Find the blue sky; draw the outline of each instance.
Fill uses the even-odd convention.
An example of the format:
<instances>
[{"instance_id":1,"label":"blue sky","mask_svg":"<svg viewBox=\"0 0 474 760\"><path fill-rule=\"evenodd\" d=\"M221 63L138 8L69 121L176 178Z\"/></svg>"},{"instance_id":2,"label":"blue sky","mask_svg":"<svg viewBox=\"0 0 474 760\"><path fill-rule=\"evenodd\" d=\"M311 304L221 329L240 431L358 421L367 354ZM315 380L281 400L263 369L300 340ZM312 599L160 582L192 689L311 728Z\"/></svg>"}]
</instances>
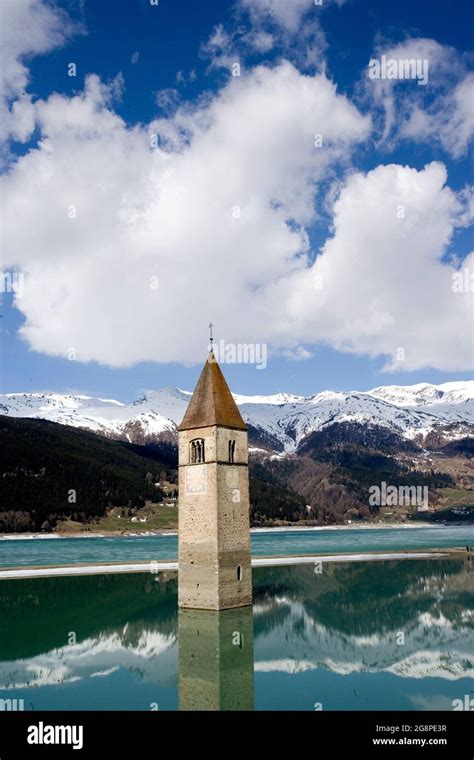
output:
<instances>
[{"instance_id":1,"label":"blue sky","mask_svg":"<svg viewBox=\"0 0 474 760\"><path fill-rule=\"evenodd\" d=\"M427 0L326 2L321 9L304 0L295 0L296 15L289 17L282 0L186 1L117 0L113 2L20 0L22 14L10 10L10 0L1 0L6 71L2 102L8 119L2 142L6 232L2 237L4 271L25 272L25 297L2 294L2 392L44 390L91 393L130 401L143 389L172 385L191 390L207 350L207 324L212 317L217 340L268 345L268 365L226 364L225 372L235 392L264 394L282 391L309 394L325 389L365 389L384 384L436 383L472 377L472 292L453 294L448 286L453 274L471 266L472 233L467 225L468 188L472 175L467 101L472 93L470 38L473 20L469 2L454 0L447 9ZM366 78L369 59L392 51L392 57L428 57L431 77L426 89L411 82L380 83L377 91ZM235 235L227 221L214 224L227 175L249 229ZM315 122L331 149L321 164L297 145L314 127L304 123L326 98L329 106ZM406 205L409 232L381 224L377 210L393 194L393 203ZM56 221L54 209L68 206L81 198L74 229ZM141 280L155 274L159 278L158 303L148 306L149 294L140 294ZM161 147L148 162L142 145L156 131ZM308 278L323 276L322 303L312 303L320 294L308 290ZM35 13L41 14L36 44L24 39ZM233 81L229 66L237 60L243 68L239 82ZM85 88L85 76L93 74L103 83ZM405 357L393 368L392 353L401 347ZM362 199L360 227L352 209ZM66 76L71 61L77 65L76 77ZM191 204L180 200L192 186ZM77 348L77 359L68 359L69 347ZM81 204L92 208L81 219ZM280 107L286 103L294 122ZM271 184L265 177L275 169Z\"/></svg>"}]
</instances>

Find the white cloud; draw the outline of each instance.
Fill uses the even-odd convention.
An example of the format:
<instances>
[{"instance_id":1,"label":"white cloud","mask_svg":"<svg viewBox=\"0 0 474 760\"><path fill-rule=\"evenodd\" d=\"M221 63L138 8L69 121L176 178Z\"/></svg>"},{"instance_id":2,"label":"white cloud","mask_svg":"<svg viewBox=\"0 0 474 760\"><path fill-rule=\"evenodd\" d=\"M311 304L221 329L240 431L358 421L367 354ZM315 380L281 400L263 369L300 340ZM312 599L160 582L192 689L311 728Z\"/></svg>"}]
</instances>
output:
<instances>
[{"instance_id":1,"label":"white cloud","mask_svg":"<svg viewBox=\"0 0 474 760\"><path fill-rule=\"evenodd\" d=\"M342 5L345 0L324 0L323 5L315 5L314 0L239 0L235 4L235 16L233 25L226 29L223 24L217 24L208 40L200 52L211 59L211 66L231 69L233 63L244 60L247 54L263 56L276 49L281 57L298 65L299 70L324 71L325 64L324 55L328 46L320 21L323 10L332 2Z\"/></svg>"},{"instance_id":2,"label":"white cloud","mask_svg":"<svg viewBox=\"0 0 474 760\"><path fill-rule=\"evenodd\" d=\"M158 91L155 95L155 102L158 107L166 113L173 112L177 107L180 101L180 92L175 88L167 88ZM177 81L180 82L179 78Z\"/></svg>"},{"instance_id":3,"label":"white cloud","mask_svg":"<svg viewBox=\"0 0 474 760\"><path fill-rule=\"evenodd\" d=\"M30 95L25 91L29 81L29 71L24 61L31 56L45 53L64 44L65 40L75 31L79 31L79 27L73 24L65 12L42 0L3 0L0 4L0 42L2 49L2 64L0 68L0 140L5 140L10 136L16 140L23 142L28 139L34 128L34 106Z\"/></svg>"},{"instance_id":4,"label":"white cloud","mask_svg":"<svg viewBox=\"0 0 474 760\"><path fill-rule=\"evenodd\" d=\"M334 2L337 6L342 6L347 0L320 0L316 2L312 0L238 0L238 6L247 11L254 26L258 26L267 22L273 23L291 34L298 33L304 20L314 20L326 7ZM309 11L313 11L313 19L309 15Z\"/></svg>"},{"instance_id":5,"label":"white cloud","mask_svg":"<svg viewBox=\"0 0 474 760\"><path fill-rule=\"evenodd\" d=\"M400 139L409 139L439 145L456 159L466 155L474 133L474 74L468 72L462 57L455 49L441 45L433 39L413 38L396 45L387 44L382 41L378 43L373 58L379 60L383 54L387 60L419 60L428 62L428 83L421 86L414 80L380 79L376 80L368 78L368 69L364 73L365 89L371 105L375 110L380 109L383 118L379 120L380 141L392 148Z\"/></svg>"},{"instance_id":6,"label":"white cloud","mask_svg":"<svg viewBox=\"0 0 474 760\"><path fill-rule=\"evenodd\" d=\"M474 314L473 293L453 291L453 277L457 267L443 259L457 225L463 224L463 193L458 198L446 185L446 170L441 163L431 163L421 171L397 165L379 166L367 174L355 174L348 179L335 205L334 233L311 268L279 283L267 296L270 302L279 303L282 313L280 340L294 336L311 344L319 339L341 350L375 357L385 353L388 357L387 368L414 370L429 366L452 371L472 368L473 358L472 326ZM459 266L474 272L474 253ZM399 349L403 351L401 361L396 360Z\"/></svg>"},{"instance_id":7,"label":"white cloud","mask_svg":"<svg viewBox=\"0 0 474 760\"><path fill-rule=\"evenodd\" d=\"M306 266L308 243L305 226L315 218L314 194L319 182L338 160L345 161L353 144L366 138L371 122L360 115L324 76L303 76L288 62L272 69L261 66L247 75L231 80L217 96L194 108L180 108L172 118L158 120L148 128L128 128L111 108L112 91L93 76L88 79L85 92L72 98L55 95L36 105L42 140L1 179L5 220L4 243L7 265L19 265L26 273L23 297L16 302L27 318L22 333L35 350L66 356L73 347L79 360L95 360L118 367L142 360L185 361L202 359L207 324L211 316L225 340L257 341L278 336L278 323L285 317L278 304L269 304L264 294L273 283ZM151 132L158 132L167 150L149 150ZM314 134L320 130L324 136L324 148L314 148ZM149 288L152 277L159 277L159 290ZM71 205L77 208L77 218L68 218Z\"/></svg>"},{"instance_id":8,"label":"white cloud","mask_svg":"<svg viewBox=\"0 0 474 760\"><path fill-rule=\"evenodd\" d=\"M323 342L349 353L394 357L399 348L405 352L402 368L408 370L431 366L453 371L472 367L472 346L464 327L472 315L472 292L452 292L452 278L457 266L474 268L474 254L461 263L447 256L455 226L467 223L467 192L453 193L447 186L444 165L434 162L421 171L396 165L380 166L367 174L353 174L343 183L334 208L334 234L311 266L308 231L325 201L317 194L322 182L333 177L338 162L345 170L354 146L370 137L371 119L361 115L324 75L304 76L287 60L274 67L261 66L230 80L219 93L206 95L195 106L170 103L170 90L157 99L174 113L147 125L128 126L113 110L113 100L121 94L122 78L105 86L95 74L87 78L84 92L69 98L55 94L35 104L35 117L41 135L37 146L16 162L0 180L4 214L3 244L5 265L25 271L24 293L15 303L27 318L21 333L34 350L65 357L74 348L78 361L96 361L113 366L127 366L140 361L189 361L202 359L210 317L225 341L267 343L287 356L305 357L311 347ZM469 137L464 86L471 86L461 62L431 40L415 49L430 53L430 80L445 100L445 121L437 139L454 154L462 154ZM403 111L403 84L381 82L372 91L373 102L384 110L384 139L388 143L402 137L433 137L434 104L408 98ZM19 135L31 131L31 112L17 89L9 101ZM232 41L221 26L213 32L214 55L231 56ZM321 149L313 144L317 132L324 138ZM157 135L159 149L150 149L151 136ZM407 55L413 50L405 47L396 54ZM445 86L451 76L452 92Z\"/></svg>"},{"instance_id":9,"label":"white cloud","mask_svg":"<svg viewBox=\"0 0 474 760\"><path fill-rule=\"evenodd\" d=\"M214 28L209 38L201 49L201 55L211 59L211 67L218 67L230 69L234 63L239 61L240 56L237 50L237 46L234 41L234 34L227 32L222 24L218 24Z\"/></svg>"},{"instance_id":10,"label":"white cloud","mask_svg":"<svg viewBox=\"0 0 474 760\"><path fill-rule=\"evenodd\" d=\"M262 30L254 30L249 32L246 39L252 49L258 53L263 54L271 50L274 45L274 36L269 32Z\"/></svg>"},{"instance_id":11,"label":"white cloud","mask_svg":"<svg viewBox=\"0 0 474 760\"><path fill-rule=\"evenodd\" d=\"M441 144L443 148L455 158L460 158L466 154L474 134L474 73L469 73L449 92L440 97L431 107L424 110L414 105L406 118L399 131L400 137L424 141L430 140L432 142Z\"/></svg>"},{"instance_id":12,"label":"white cloud","mask_svg":"<svg viewBox=\"0 0 474 760\"><path fill-rule=\"evenodd\" d=\"M314 5L314 0L284 0L240 0L240 4L243 9L247 10L254 24L258 24L266 20L270 20L291 33L297 32L299 28L303 18L311 8L317 12L318 8Z\"/></svg>"}]
</instances>

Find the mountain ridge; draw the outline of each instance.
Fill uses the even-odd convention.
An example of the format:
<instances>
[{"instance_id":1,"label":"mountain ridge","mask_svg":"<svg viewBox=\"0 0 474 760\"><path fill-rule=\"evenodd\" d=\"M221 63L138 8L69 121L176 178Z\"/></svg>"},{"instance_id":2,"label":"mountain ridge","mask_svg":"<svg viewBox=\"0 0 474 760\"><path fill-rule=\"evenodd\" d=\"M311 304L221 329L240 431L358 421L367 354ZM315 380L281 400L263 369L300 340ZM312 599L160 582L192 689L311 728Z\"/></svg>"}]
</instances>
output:
<instances>
[{"instance_id":1,"label":"mountain ridge","mask_svg":"<svg viewBox=\"0 0 474 760\"><path fill-rule=\"evenodd\" d=\"M294 453L309 435L337 424L352 424L387 429L404 439L422 446L431 439L445 443L474 435L474 381L456 381L440 384L421 383L405 386L379 386L369 391L322 391L307 397L288 393L248 396L237 393L233 395L245 421L249 425L251 446L283 453ZM115 399L76 394L30 392L0 394L0 413L8 416L43 419L87 430L112 438L137 443L174 439L192 392L169 386L150 391L128 404Z\"/></svg>"}]
</instances>

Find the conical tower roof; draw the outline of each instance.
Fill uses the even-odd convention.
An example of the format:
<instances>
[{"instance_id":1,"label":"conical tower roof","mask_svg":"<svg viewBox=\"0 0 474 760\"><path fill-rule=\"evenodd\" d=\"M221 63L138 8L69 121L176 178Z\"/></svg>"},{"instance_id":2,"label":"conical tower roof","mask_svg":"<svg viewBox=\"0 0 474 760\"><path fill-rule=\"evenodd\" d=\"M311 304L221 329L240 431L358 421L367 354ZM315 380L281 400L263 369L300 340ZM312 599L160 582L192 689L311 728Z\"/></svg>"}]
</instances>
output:
<instances>
[{"instance_id":1,"label":"conical tower roof","mask_svg":"<svg viewBox=\"0 0 474 760\"><path fill-rule=\"evenodd\" d=\"M217 425L224 427L242 430L247 430L246 426L225 379L212 351L211 351L201 373L197 384L182 421L178 429L180 431Z\"/></svg>"}]
</instances>

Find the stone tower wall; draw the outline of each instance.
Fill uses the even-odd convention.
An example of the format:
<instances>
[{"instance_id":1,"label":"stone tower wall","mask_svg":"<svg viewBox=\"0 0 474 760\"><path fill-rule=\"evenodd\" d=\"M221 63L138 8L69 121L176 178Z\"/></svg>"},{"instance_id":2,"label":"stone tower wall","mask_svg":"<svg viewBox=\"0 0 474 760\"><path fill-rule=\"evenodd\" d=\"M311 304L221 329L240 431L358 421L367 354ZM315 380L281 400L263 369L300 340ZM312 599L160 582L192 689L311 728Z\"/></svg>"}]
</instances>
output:
<instances>
[{"instance_id":1,"label":"stone tower wall","mask_svg":"<svg viewBox=\"0 0 474 760\"><path fill-rule=\"evenodd\" d=\"M179 606L199 609L224 609L249 605L252 596L249 520L248 454L246 431L229 429L215 426L179 432ZM205 463L191 463L190 442L196 439L204 439ZM229 462L229 440L235 441L234 463Z\"/></svg>"}]
</instances>

